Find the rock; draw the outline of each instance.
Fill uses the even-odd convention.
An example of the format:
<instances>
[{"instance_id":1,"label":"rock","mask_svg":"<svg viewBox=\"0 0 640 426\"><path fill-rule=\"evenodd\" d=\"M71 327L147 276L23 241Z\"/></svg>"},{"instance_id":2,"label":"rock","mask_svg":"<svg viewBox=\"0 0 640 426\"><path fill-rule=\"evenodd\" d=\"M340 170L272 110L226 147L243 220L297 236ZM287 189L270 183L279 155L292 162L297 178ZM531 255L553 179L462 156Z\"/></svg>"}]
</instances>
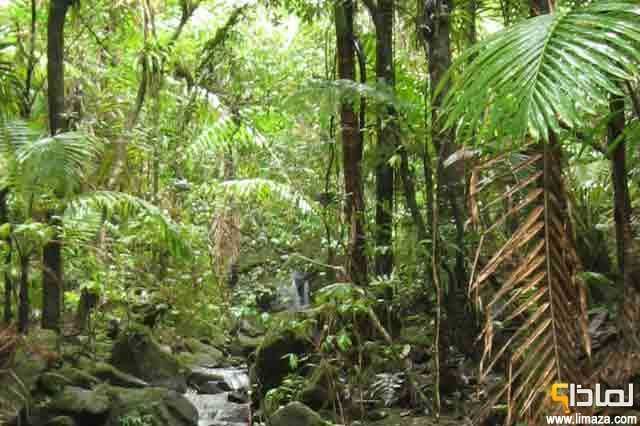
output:
<instances>
[{"instance_id":1,"label":"rock","mask_svg":"<svg viewBox=\"0 0 640 426\"><path fill-rule=\"evenodd\" d=\"M214 382L225 381L223 375L216 373L211 372L205 368L195 368L190 374L187 381L189 385L198 388L204 383L213 381Z\"/></svg>"},{"instance_id":2,"label":"rock","mask_svg":"<svg viewBox=\"0 0 640 426\"><path fill-rule=\"evenodd\" d=\"M76 426L76 423L74 419L70 417L64 416L58 416L51 419L47 422L45 426Z\"/></svg>"},{"instance_id":3,"label":"rock","mask_svg":"<svg viewBox=\"0 0 640 426\"><path fill-rule=\"evenodd\" d=\"M263 340L263 336L259 336L253 337L248 335L240 331L234 340L233 344L231 346L231 354L238 356L243 356L245 357L252 353L259 347Z\"/></svg>"},{"instance_id":4,"label":"rock","mask_svg":"<svg viewBox=\"0 0 640 426\"><path fill-rule=\"evenodd\" d=\"M25 341L19 345L15 353L14 360L11 370L0 372L0 399L5 416L9 421L13 420L24 407L31 393L35 390L41 376L47 369L51 363L57 359L57 352L55 352L57 344L57 335L53 332L45 330L34 330L30 336L26 337Z\"/></svg>"},{"instance_id":5,"label":"rock","mask_svg":"<svg viewBox=\"0 0 640 426\"><path fill-rule=\"evenodd\" d=\"M203 394L208 394L212 395L222 393L230 390L229 386L223 381L209 381L201 384L198 388L198 393Z\"/></svg>"},{"instance_id":6,"label":"rock","mask_svg":"<svg viewBox=\"0 0 640 426\"><path fill-rule=\"evenodd\" d=\"M193 338L185 339L184 345L191 355L182 355L182 359L188 366L198 366L211 368L221 366L225 357L223 353L218 349Z\"/></svg>"},{"instance_id":7,"label":"rock","mask_svg":"<svg viewBox=\"0 0 640 426\"><path fill-rule=\"evenodd\" d=\"M389 415L390 414L386 411L382 410L374 410L370 412L366 416L369 421L374 421L374 422L382 420L388 417Z\"/></svg>"},{"instance_id":8,"label":"rock","mask_svg":"<svg viewBox=\"0 0 640 426\"><path fill-rule=\"evenodd\" d=\"M113 402L112 408L104 426L122 426L124 419L144 418L148 422L144 424L170 426L196 426L198 422L198 414L196 408L182 395L174 391L164 388L152 387L141 389L134 389L118 387L109 387L108 393Z\"/></svg>"},{"instance_id":9,"label":"rock","mask_svg":"<svg viewBox=\"0 0 640 426\"><path fill-rule=\"evenodd\" d=\"M335 401L335 391L333 388L338 385L333 378L337 376L337 372L327 363L322 362L319 366L315 368L309 379L305 383L300 398L301 401L310 407L315 410L320 410Z\"/></svg>"},{"instance_id":10,"label":"rock","mask_svg":"<svg viewBox=\"0 0 640 426\"><path fill-rule=\"evenodd\" d=\"M230 392L227 396L227 400L230 402L239 404L243 404L248 402L248 397L245 393L237 391L233 391L235 392Z\"/></svg>"},{"instance_id":11,"label":"rock","mask_svg":"<svg viewBox=\"0 0 640 426\"><path fill-rule=\"evenodd\" d=\"M248 404L238 405L240 404L230 404L221 409L216 416L215 420L223 424L246 424L249 422L249 418L251 414Z\"/></svg>"},{"instance_id":12,"label":"rock","mask_svg":"<svg viewBox=\"0 0 640 426\"><path fill-rule=\"evenodd\" d=\"M103 381L115 386L138 388L149 387L148 383L129 374L124 373L108 363L99 362L89 367L91 374Z\"/></svg>"},{"instance_id":13,"label":"rock","mask_svg":"<svg viewBox=\"0 0 640 426\"><path fill-rule=\"evenodd\" d=\"M62 367L64 368L45 373L40 377L39 386L46 392L50 394L56 393L66 386L73 386L90 389L100 383L99 379L88 373L79 369L67 366Z\"/></svg>"},{"instance_id":14,"label":"rock","mask_svg":"<svg viewBox=\"0 0 640 426\"><path fill-rule=\"evenodd\" d=\"M292 402L276 411L270 418L268 424L271 426L324 426L328 424L314 411L302 403L295 401L297 402Z\"/></svg>"},{"instance_id":15,"label":"rock","mask_svg":"<svg viewBox=\"0 0 640 426\"><path fill-rule=\"evenodd\" d=\"M48 409L53 411L74 414L74 417L90 415L93 416L100 416L108 411L111 403L103 388L98 387L96 390L88 390L72 386L66 386L48 405Z\"/></svg>"},{"instance_id":16,"label":"rock","mask_svg":"<svg viewBox=\"0 0 640 426\"><path fill-rule=\"evenodd\" d=\"M182 393L186 391L186 385L185 372L176 358L164 352L153 338L148 328L136 326L122 332L114 345L111 358L111 364L126 373L131 374L144 380L155 386L162 386Z\"/></svg>"},{"instance_id":17,"label":"rock","mask_svg":"<svg viewBox=\"0 0 640 426\"><path fill-rule=\"evenodd\" d=\"M41 389L50 394L54 394L62 390L64 387L73 385L73 382L71 380L57 372L45 372L39 379L39 385Z\"/></svg>"},{"instance_id":18,"label":"rock","mask_svg":"<svg viewBox=\"0 0 640 426\"><path fill-rule=\"evenodd\" d=\"M284 379L291 371L290 365L287 355L292 354L301 357L312 350L310 342L298 336L291 330L282 331L284 332L267 337L257 349L255 357L255 362L251 371L252 384L256 387L254 394L256 401L263 400L266 393L280 385Z\"/></svg>"},{"instance_id":19,"label":"rock","mask_svg":"<svg viewBox=\"0 0 640 426\"><path fill-rule=\"evenodd\" d=\"M176 357L182 365L192 369L199 367L204 367L211 368L218 367L222 365L221 359L206 353L199 353L181 352Z\"/></svg>"}]
</instances>

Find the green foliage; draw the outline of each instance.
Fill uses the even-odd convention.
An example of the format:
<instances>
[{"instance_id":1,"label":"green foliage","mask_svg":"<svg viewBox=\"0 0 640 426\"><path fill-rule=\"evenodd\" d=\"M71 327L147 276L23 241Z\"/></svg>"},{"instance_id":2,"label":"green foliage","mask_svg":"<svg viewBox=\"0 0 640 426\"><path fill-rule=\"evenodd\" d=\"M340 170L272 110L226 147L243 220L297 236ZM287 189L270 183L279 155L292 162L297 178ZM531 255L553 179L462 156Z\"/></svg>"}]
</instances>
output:
<instances>
[{"instance_id":1,"label":"green foliage","mask_svg":"<svg viewBox=\"0 0 640 426\"><path fill-rule=\"evenodd\" d=\"M499 32L468 50L458 58L449 75L451 86L446 95L446 106L441 115L448 126L459 128L461 136L471 137L476 128L483 127L487 139L512 137L519 141L530 131L534 137L549 140L549 130L559 133L563 127L576 128L581 127L585 114L595 115L599 108L608 106L608 94L621 94L619 82L630 79L639 73L637 59L640 54L640 32L636 24L640 13L636 1L594 1L588 5L567 10L559 9L553 14L533 18ZM444 91L447 84L443 82L438 90ZM453 73L461 69L461 75L456 78Z\"/></svg>"}]
</instances>

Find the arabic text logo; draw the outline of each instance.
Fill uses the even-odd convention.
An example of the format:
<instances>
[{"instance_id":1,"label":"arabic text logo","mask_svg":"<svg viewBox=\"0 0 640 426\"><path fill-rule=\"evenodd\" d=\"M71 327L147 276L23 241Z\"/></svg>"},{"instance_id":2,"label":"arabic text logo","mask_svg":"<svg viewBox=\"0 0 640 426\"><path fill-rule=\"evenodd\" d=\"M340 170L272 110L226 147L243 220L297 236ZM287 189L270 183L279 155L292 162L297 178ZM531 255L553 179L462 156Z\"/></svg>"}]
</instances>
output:
<instances>
[{"instance_id":1,"label":"arabic text logo","mask_svg":"<svg viewBox=\"0 0 640 426\"><path fill-rule=\"evenodd\" d=\"M569 414L572 407L633 407L633 384L629 384L626 395L624 389L611 389L603 390L601 384L596 384L594 389L584 388L580 385L563 383L555 383L551 385L550 394L551 400L562 404L564 408L565 414Z\"/></svg>"}]
</instances>

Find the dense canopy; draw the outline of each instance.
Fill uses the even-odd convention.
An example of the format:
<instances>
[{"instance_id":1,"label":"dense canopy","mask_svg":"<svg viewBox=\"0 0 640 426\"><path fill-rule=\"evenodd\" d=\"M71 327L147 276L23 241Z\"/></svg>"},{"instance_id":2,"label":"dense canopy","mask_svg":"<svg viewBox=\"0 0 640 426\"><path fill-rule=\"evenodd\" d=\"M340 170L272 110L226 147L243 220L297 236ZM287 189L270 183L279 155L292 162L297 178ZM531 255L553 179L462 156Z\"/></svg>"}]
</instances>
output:
<instances>
[{"instance_id":1,"label":"dense canopy","mask_svg":"<svg viewBox=\"0 0 640 426\"><path fill-rule=\"evenodd\" d=\"M0 295L3 301L0 331L0 424L145 426L160 425L364 425L551 425L553 415L600 416L631 423L638 411L562 404L550 396L553 383L624 390L640 376L640 266L638 208L640 117L640 3L631 0L0 0Z\"/></svg>"}]
</instances>

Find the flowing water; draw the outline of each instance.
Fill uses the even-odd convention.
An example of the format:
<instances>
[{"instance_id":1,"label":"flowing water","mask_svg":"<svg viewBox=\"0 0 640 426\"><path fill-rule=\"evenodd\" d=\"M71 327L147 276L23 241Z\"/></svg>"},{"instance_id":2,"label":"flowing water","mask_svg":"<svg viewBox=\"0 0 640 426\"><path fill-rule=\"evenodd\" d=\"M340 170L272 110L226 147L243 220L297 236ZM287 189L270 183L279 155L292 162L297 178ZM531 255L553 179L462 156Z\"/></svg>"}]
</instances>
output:
<instances>
[{"instance_id":1,"label":"flowing water","mask_svg":"<svg viewBox=\"0 0 640 426\"><path fill-rule=\"evenodd\" d=\"M245 426L249 424L250 408L248 403L236 403L228 400L230 392L224 392L213 395L207 394L199 394L194 390L190 388L185 395L197 409L199 416L198 426ZM240 392L248 390L249 386L249 379L246 368L202 368L197 371L210 375L222 377L226 383L233 391Z\"/></svg>"}]
</instances>

